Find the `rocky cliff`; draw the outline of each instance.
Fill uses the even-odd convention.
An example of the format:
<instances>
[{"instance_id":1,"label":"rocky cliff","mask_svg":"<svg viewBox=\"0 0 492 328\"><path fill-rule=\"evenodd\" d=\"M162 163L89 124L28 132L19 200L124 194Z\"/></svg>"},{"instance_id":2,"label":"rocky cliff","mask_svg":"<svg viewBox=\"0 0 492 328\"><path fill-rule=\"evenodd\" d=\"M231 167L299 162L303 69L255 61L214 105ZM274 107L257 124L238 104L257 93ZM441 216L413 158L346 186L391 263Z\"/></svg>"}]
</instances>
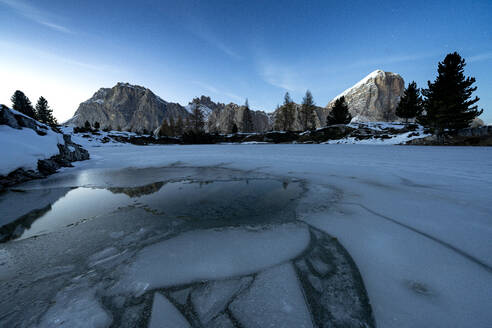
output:
<instances>
[{"instance_id":1,"label":"rocky cliff","mask_svg":"<svg viewBox=\"0 0 492 328\"><path fill-rule=\"evenodd\" d=\"M196 98L190 103L189 107L194 103L199 104L202 110L205 114L206 123L205 128L207 132L230 133L234 124L237 126L239 131L243 131L245 126L245 112L246 107L231 103L228 104L218 103L211 101L210 97L201 96L200 98ZM268 116L265 112L261 111L250 110L252 125L252 132L262 132L267 131L270 127L270 120Z\"/></svg>"},{"instance_id":2,"label":"rocky cliff","mask_svg":"<svg viewBox=\"0 0 492 328\"><path fill-rule=\"evenodd\" d=\"M119 83L112 88L101 88L89 99L80 104L73 118L65 123L77 126L83 126L86 121L93 124L98 121L102 129L111 126L112 128L138 132L146 131L152 131L161 125L163 118L171 119L170 118L176 119L180 116L185 117L189 114L184 107L178 104L166 102L148 89L143 87L126 83Z\"/></svg>"},{"instance_id":3,"label":"rocky cliff","mask_svg":"<svg viewBox=\"0 0 492 328\"><path fill-rule=\"evenodd\" d=\"M391 121L399 120L394 113L404 90L404 80L400 75L393 73L380 70L376 70L332 100L329 103L326 107L316 107L314 116L315 128L326 126L326 119L336 99L344 95L354 122ZM300 116L300 105L295 103L294 120L292 126L292 130L296 131L307 130L302 126ZM271 116L272 126L276 126L275 122L279 113L277 109Z\"/></svg>"},{"instance_id":4,"label":"rocky cliff","mask_svg":"<svg viewBox=\"0 0 492 328\"><path fill-rule=\"evenodd\" d=\"M208 132L229 133L235 123L241 132L244 122L244 107L233 103L227 104L213 102L209 97L203 96L196 98L186 106L165 101L146 88L125 83L119 83L112 88L101 88L88 100L80 104L74 115L66 124L77 126L83 126L87 120L92 126L97 121L102 128L110 127L116 129L138 132L149 131L156 131L164 119L177 121L179 117L184 121L189 117L195 105L199 105L205 117L205 130ZM262 132L268 130L270 126L269 118L265 112L250 110L253 127L253 131Z\"/></svg>"},{"instance_id":5,"label":"rocky cliff","mask_svg":"<svg viewBox=\"0 0 492 328\"><path fill-rule=\"evenodd\" d=\"M110 127L134 132L153 131L159 128L164 119L172 119L176 122L180 116L183 121L189 116L194 106L198 105L204 114L205 122L205 128L206 132L230 133L234 124L238 127L239 131L243 131L245 126L244 117L245 107L233 103L227 104L213 102L209 97L203 96L196 98L186 106L165 101L146 88L126 83L119 83L112 88L101 88L88 100L80 104L74 116L66 123L82 127L87 120L92 124L99 122L101 128ZM373 72L359 82L336 97L325 107L316 107L314 120L316 129L326 125L326 118L335 100L341 96L345 97L354 121L396 121L395 109L404 90L404 80L397 74L378 70ZM277 112L267 114L262 111L251 110L252 132L264 132L275 126ZM296 105L292 130L304 130L300 122L300 117L299 113L300 105Z\"/></svg>"},{"instance_id":6,"label":"rocky cliff","mask_svg":"<svg viewBox=\"0 0 492 328\"><path fill-rule=\"evenodd\" d=\"M328 110L323 118L323 122L325 122L327 113L339 97L344 96L354 121L362 122L367 121L393 121L397 120L395 113L396 108L403 93L404 89L404 81L402 77L396 73L386 72L380 70L376 70L367 76L352 87L346 90L341 94L334 98L326 107Z\"/></svg>"}]
</instances>

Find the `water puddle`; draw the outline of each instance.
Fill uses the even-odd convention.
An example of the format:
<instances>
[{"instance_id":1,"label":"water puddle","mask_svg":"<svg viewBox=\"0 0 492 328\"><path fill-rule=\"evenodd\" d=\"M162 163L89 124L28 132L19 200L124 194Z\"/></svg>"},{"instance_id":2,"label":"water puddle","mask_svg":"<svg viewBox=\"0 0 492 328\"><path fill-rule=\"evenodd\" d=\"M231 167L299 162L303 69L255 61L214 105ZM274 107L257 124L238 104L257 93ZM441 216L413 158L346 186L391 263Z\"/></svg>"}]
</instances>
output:
<instances>
[{"instance_id":1,"label":"water puddle","mask_svg":"<svg viewBox=\"0 0 492 328\"><path fill-rule=\"evenodd\" d=\"M52 203L24 214L0 228L3 240L24 239L75 226L88 220L101 219L110 214L119 213L124 216L127 209L139 209L161 220L170 220L179 219L197 227L224 226L237 226L243 224L253 224L269 222L294 220L293 213L284 210L303 192L299 182L290 182L268 178L221 180L196 180L185 178L178 181L159 181L140 186L128 187L115 186L103 187L77 187L70 189L62 196ZM1 206L16 206L16 204L2 202ZM39 193L39 190L28 191L24 193Z\"/></svg>"}]
</instances>

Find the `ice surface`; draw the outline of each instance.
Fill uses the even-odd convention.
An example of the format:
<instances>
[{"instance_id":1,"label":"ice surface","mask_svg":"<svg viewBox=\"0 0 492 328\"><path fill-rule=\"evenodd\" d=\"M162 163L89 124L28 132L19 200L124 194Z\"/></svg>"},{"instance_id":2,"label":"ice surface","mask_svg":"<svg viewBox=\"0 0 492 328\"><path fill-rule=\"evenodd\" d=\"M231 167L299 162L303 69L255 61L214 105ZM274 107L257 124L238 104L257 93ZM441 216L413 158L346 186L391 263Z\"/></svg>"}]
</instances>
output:
<instances>
[{"instance_id":1,"label":"ice surface","mask_svg":"<svg viewBox=\"0 0 492 328\"><path fill-rule=\"evenodd\" d=\"M191 288L186 288L184 289L178 290L170 293L170 297L176 302L181 305L185 305L187 302L189 294L190 294Z\"/></svg>"},{"instance_id":2,"label":"ice surface","mask_svg":"<svg viewBox=\"0 0 492 328\"><path fill-rule=\"evenodd\" d=\"M210 323L204 326L207 328L234 328L236 327L231 320L227 315L223 314L216 317L216 318L209 322Z\"/></svg>"},{"instance_id":3,"label":"ice surface","mask_svg":"<svg viewBox=\"0 0 492 328\"><path fill-rule=\"evenodd\" d=\"M178 310L174 306L169 300L159 293L155 293L152 308L152 313L150 321L149 328L179 328L190 327L189 323L186 320Z\"/></svg>"},{"instance_id":4,"label":"ice surface","mask_svg":"<svg viewBox=\"0 0 492 328\"><path fill-rule=\"evenodd\" d=\"M241 279L220 281L213 281L204 286L193 291L191 298L194 308L198 315L203 325L207 324L222 311L226 308L231 298L238 294L251 283L252 279L251 277L245 277Z\"/></svg>"},{"instance_id":5,"label":"ice surface","mask_svg":"<svg viewBox=\"0 0 492 328\"><path fill-rule=\"evenodd\" d=\"M111 324L112 320L110 316L102 307L95 297L95 291L93 290L77 287L69 286L57 294L54 305L51 306L42 318L38 328L64 327L69 328L102 328L107 327Z\"/></svg>"},{"instance_id":6,"label":"ice surface","mask_svg":"<svg viewBox=\"0 0 492 328\"><path fill-rule=\"evenodd\" d=\"M492 320L491 305L492 276L490 268L492 264L492 205L489 198L492 193L492 148L474 147L442 147L339 145L235 145L140 146L119 144L115 147L90 147L91 161L74 162L74 167L35 183L46 184L68 176L80 184L87 183L87 170L100 170L102 180L106 169L130 167L139 168L160 167L168 165L192 167L205 166L220 166L244 170L251 174L271 174L302 179L309 191L298 211L298 217L335 236L350 253L361 272L375 316L377 327L489 327ZM196 277L185 270L192 261L187 258L179 269L188 277ZM220 266L216 271L229 272L234 270ZM167 261L172 255L163 252L161 257ZM185 243L183 236L175 237ZM105 237L114 242L105 231ZM176 257L172 263L179 263ZM206 261L215 262L207 257Z\"/></svg>"},{"instance_id":7,"label":"ice surface","mask_svg":"<svg viewBox=\"0 0 492 328\"><path fill-rule=\"evenodd\" d=\"M204 280L220 279L253 273L262 269L281 263L294 257L301 253L308 244L310 238L308 230L303 225L285 224L262 229L255 229L231 228L219 230L201 230L184 233L174 238L147 247L138 254L136 259L124 273L124 277L115 291L129 289L137 294L146 290Z\"/></svg>"},{"instance_id":8,"label":"ice surface","mask_svg":"<svg viewBox=\"0 0 492 328\"><path fill-rule=\"evenodd\" d=\"M244 328L283 327L291 327L302 328L313 327L311 320L310 313L306 305L301 287L294 269L290 263L285 263L258 274L251 287L232 302L230 309L234 316L241 324Z\"/></svg>"}]
</instances>

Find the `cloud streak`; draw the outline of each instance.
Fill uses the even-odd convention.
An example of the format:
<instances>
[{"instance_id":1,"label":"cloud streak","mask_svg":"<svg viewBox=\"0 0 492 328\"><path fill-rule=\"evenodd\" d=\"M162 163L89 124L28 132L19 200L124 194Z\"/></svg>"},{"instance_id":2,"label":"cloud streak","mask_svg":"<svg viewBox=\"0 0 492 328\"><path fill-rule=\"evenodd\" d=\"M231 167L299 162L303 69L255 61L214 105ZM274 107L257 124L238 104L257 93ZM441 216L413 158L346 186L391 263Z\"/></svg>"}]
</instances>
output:
<instances>
[{"instance_id":1,"label":"cloud streak","mask_svg":"<svg viewBox=\"0 0 492 328\"><path fill-rule=\"evenodd\" d=\"M92 64L93 63L84 62L66 57L64 57L54 53L18 43L9 42L5 41L0 41L0 50L6 50L10 53L29 53L35 55L40 58L42 58L63 64L70 66L78 67L89 70L105 72L115 73L119 73L122 71L118 68L113 66Z\"/></svg>"},{"instance_id":2,"label":"cloud streak","mask_svg":"<svg viewBox=\"0 0 492 328\"><path fill-rule=\"evenodd\" d=\"M53 15L45 12L32 6L21 0L0 0L0 4L4 4L12 9L20 15L26 18L39 24L47 27L56 31L69 34L73 32L63 25L57 24L52 21Z\"/></svg>"},{"instance_id":3,"label":"cloud streak","mask_svg":"<svg viewBox=\"0 0 492 328\"><path fill-rule=\"evenodd\" d=\"M190 23L186 24L188 31L202 40L208 43L216 48L228 56L236 60L242 59L242 57L238 54L230 47L223 42L216 34L211 31L209 27L202 23L197 19L190 20Z\"/></svg>"},{"instance_id":4,"label":"cloud streak","mask_svg":"<svg viewBox=\"0 0 492 328\"><path fill-rule=\"evenodd\" d=\"M492 52L487 52L489 53L484 53L469 57L470 58L466 61L470 63L474 62L478 62L482 61L491 60L492 58Z\"/></svg>"},{"instance_id":5,"label":"cloud streak","mask_svg":"<svg viewBox=\"0 0 492 328\"><path fill-rule=\"evenodd\" d=\"M218 89L215 87L211 85L198 81L193 81L191 82L198 86L205 90L205 91L213 93L217 95L225 96L238 102L240 102L244 100L244 98L232 93Z\"/></svg>"},{"instance_id":6,"label":"cloud streak","mask_svg":"<svg viewBox=\"0 0 492 328\"><path fill-rule=\"evenodd\" d=\"M360 60L350 63L345 67L352 68L367 66L371 66L389 64L407 62L415 61L428 58L433 56L436 54L414 54L410 55L399 55L383 57L373 58L370 57L365 59Z\"/></svg>"}]
</instances>

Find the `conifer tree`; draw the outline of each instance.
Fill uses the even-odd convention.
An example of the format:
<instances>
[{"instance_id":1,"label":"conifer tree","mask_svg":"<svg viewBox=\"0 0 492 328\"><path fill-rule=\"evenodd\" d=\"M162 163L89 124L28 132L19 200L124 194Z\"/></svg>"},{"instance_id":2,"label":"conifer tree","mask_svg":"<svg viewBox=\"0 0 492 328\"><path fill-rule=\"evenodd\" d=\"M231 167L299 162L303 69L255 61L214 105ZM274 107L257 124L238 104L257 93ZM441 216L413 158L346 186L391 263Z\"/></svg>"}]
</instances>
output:
<instances>
[{"instance_id":1,"label":"conifer tree","mask_svg":"<svg viewBox=\"0 0 492 328\"><path fill-rule=\"evenodd\" d=\"M172 116L171 118L170 116L169 121L169 130L170 136L176 136L176 127L175 122Z\"/></svg>"},{"instance_id":2,"label":"conifer tree","mask_svg":"<svg viewBox=\"0 0 492 328\"><path fill-rule=\"evenodd\" d=\"M277 117L278 123L276 121L277 129L287 131L291 130L294 121L295 107L294 103L290 97L289 92L286 92L284 98L284 102L282 106L278 108Z\"/></svg>"},{"instance_id":3,"label":"conifer tree","mask_svg":"<svg viewBox=\"0 0 492 328\"><path fill-rule=\"evenodd\" d=\"M305 130L316 127L315 126L315 117L314 119L315 111L315 105L311 92L307 90L302 102L300 110L300 116L301 126L303 130Z\"/></svg>"},{"instance_id":4,"label":"conifer tree","mask_svg":"<svg viewBox=\"0 0 492 328\"><path fill-rule=\"evenodd\" d=\"M412 81L404 91L404 93L400 100L395 113L399 117L405 119L405 123L407 123L408 119L415 118L422 110L422 100L419 88L417 88L416 82Z\"/></svg>"},{"instance_id":5,"label":"conifer tree","mask_svg":"<svg viewBox=\"0 0 492 328\"><path fill-rule=\"evenodd\" d=\"M243 117L242 122L243 120L242 132L253 132L254 126L253 128L253 123L252 114L250 110L249 105L248 99L246 99L243 112Z\"/></svg>"},{"instance_id":6,"label":"conifer tree","mask_svg":"<svg viewBox=\"0 0 492 328\"><path fill-rule=\"evenodd\" d=\"M238 128L236 124L237 123L233 123L231 131L233 135L234 134L238 133Z\"/></svg>"},{"instance_id":7,"label":"conifer tree","mask_svg":"<svg viewBox=\"0 0 492 328\"><path fill-rule=\"evenodd\" d=\"M94 128L97 130L101 129L100 128L100 124L97 120L94 124Z\"/></svg>"},{"instance_id":8,"label":"conifer tree","mask_svg":"<svg viewBox=\"0 0 492 328\"><path fill-rule=\"evenodd\" d=\"M464 72L465 60L456 52L447 55L443 61L438 63L438 75L433 83L428 80L428 88L422 91L424 97L423 112L418 117L418 122L425 126L434 128L437 135L443 135L445 130L455 132L460 129L468 127L474 118L482 114L483 110L478 110L478 106L473 104L479 101L478 97L472 98L472 94L478 87L471 87L475 82L475 77L465 77Z\"/></svg>"},{"instance_id":9,"label":"conifer tree","mask_svg":"<svg viewBox=\"0 0 492 328\"><path fill-rule=\"evenodd\" d=\"M52 109L49 106L47 100L43 97L41 96L38 100L35 107L36 111L36 114L38 121L48 125L53 126L57 125L57 121L54 117L52 113Z\"/></svg>"},{"instance_id":10,"label":"conifer tree","mask_svg":"<svg viewBox=\"0 0 492 328\"><path fill-rule=\"evenodd\" d=\"M176 123L175 131L175 135L177 136L181 136L183 134L184 130L184 124L181 116L178 116L178 119Z\"/></svg>"},{"instance_id":11,"label":"conifer tree","mask_svg":"<svg viewBox=\"0 0 492 328\"><path fill-rule=\"evenodd\" d=\"M168 120L165 118L164 118L161 124L161 126L159 130L159 136L171 136L170 134L170 130Z\"/></svg>"},{"instance_id":12,"label":"conifer tree","mask_svg":"<svg viewBox=\"0 0 492 328\"><path fill-rule=\"evenodd\" d=\"M84 128L87 129L91 129L91 125L89 121L87 119L84 124ZM121 131L121 128L120 129Z\"/></svg>"},{"instance_id":13,"label":"conifer tree","mask_svg":"<svg viewBox=\"0 0 492 328\"><path fill-rule=\"evenodd\" d=\"M190 118L191 130L196 133L200 133L203 132L205 122L204 121L204 115L201 109L201 107L199 103L194 103L192 113Z\"/></svg>"},{"instance_id":14,"label":"conifer tree","mask_svg":"<svg viewBox=\"0 0 492 328\"><path fill-rule=\"evenodd\" d=\"M337 99L336 99L334 104L327 117L327 125L342 124L349 124L352 118L351 114L349 113L349 109L345 101L345 97L343 96Z\"/></svg>"},{"instance_id":15,"label":"conifer tree","mask_svg":"<svg viewBox=\"0 0 492 328\"><path fill-rule=\"evenodd\" d=\"M18 90L16 91L15 91L11 98L12 104L12 108L34 119L37 119L35 110L34 109L29 99L22 91Z\"/></svg>"}]
</instances>

